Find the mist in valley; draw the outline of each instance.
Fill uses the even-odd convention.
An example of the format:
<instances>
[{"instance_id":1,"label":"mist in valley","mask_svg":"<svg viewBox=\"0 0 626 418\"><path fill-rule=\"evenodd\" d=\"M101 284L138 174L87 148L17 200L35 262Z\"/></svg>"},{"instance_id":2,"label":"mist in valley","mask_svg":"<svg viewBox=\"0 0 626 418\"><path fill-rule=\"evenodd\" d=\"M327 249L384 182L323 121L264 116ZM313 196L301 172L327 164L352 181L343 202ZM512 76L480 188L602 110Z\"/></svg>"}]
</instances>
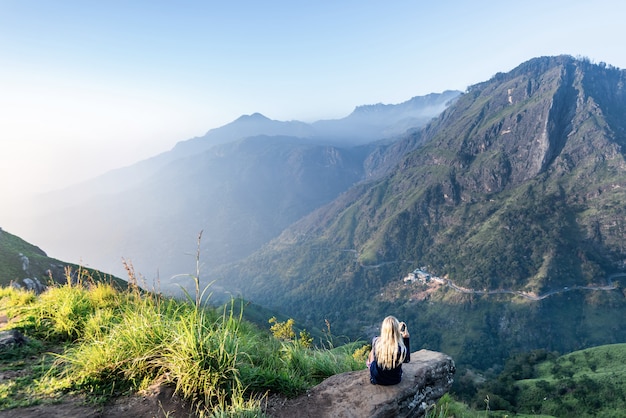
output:
<instances>
[{"instance_id":1,"label":"mist in valley","mask_svg":"<svg viewBox=\"0 0 626 418\"><path fill-rule=\"evenodd\" d=\"M80 183L24 200L13 215L5 214L7 229L18 231L24 238L42 247L50 256L90 267L123 278L127 275L124 263L131 264L146 286L177 293L181 285L186 286L196 272L196 258L200 255L202 277L221 266L244 258L275 237L290 224L331 201L357 183L379 177L387 168L381 156L403 135L421 127L453 102L460 92L447 91L412 99L396 105L363 105L343 119L318 121L314 123L274 121L260 114L244 115L229 124L208 131L204 136L178 142L171 150Z\"/></svg>"}]
</instances>

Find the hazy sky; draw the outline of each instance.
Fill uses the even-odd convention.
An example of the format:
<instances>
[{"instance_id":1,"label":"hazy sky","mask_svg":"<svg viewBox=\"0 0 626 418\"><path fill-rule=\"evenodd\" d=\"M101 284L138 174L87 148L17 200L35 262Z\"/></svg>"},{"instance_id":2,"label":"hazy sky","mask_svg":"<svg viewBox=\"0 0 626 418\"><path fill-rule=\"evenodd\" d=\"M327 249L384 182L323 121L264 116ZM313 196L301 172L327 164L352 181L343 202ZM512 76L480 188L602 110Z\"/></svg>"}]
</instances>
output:
<instances>
[{"instance_id":1,"label":"hazy sky","mask_svg":"<svg viewBox=\"0 0 626 418\"><path fill-rule=\"evenodd\" d=\"M626 69L626 2L599 0L589 1L527 0L522 2L494 1L278 1L0 0L0 193L3 197L0 212L12 209L10 197L20 190L30 193L59 188L138 161L170 149L176 142L203 134L244 114L259 112L273 119L310 121L345 117L359 104L400 103L414 96L451 89L462 90L539 55L571 54Z\"/></svg>"}]
</instances>

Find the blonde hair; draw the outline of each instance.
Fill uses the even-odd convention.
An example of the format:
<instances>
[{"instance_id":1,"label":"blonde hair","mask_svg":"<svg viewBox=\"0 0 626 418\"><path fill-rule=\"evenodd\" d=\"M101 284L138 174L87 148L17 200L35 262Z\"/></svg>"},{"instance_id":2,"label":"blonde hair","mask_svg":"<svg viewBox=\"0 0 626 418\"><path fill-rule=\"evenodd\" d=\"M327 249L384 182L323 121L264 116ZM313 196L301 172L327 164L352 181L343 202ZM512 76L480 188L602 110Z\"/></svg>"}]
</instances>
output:
<instances>
[{"instance_id":1,"label":"blonde hair","mask_svg":"<svg viewBox=\"0 0 626 418\"><path fill-rule=\"evenodd\" d=\"M374 352L377 363L382 369L393 369L403 362L406 356L406 349L400 331L399 321L393 316L388 316L382 321L380 336L375 339L374 346Z\"/></svg>"}]
</instances>

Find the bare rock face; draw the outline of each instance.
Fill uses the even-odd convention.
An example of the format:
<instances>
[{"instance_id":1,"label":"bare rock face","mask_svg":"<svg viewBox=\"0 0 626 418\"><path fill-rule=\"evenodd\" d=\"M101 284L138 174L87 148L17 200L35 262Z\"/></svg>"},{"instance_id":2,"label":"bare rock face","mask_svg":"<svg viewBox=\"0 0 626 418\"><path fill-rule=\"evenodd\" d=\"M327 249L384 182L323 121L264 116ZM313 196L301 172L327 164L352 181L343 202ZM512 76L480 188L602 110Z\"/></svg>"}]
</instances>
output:
<instances>
[{"instance_id":1,"label":"bare rock face","mask_svg":"<svg viewBox=\"0 0 626 418\"><path fill-rule=\"evenodd\" d=\"M12 329L11 330L1 331L0 334L0 351L6 349L11 348L15 346L20 346L26 343L26 338L18 330Z\"/></svg>"},{"instance_id":2,"label":"bare rock face","mask_svg":"<svg viewBox=\"0 0 626 418\"><path fill-rule=\"evenodd\" d=\"M46 285L41 283L36 277L32 278L26 278L22 279L20 285L20 280L14 281L10 284L15 288L19 289L23 289L35 292L37 294L41 293L47 289Z\"/></svg>"},{"instance_id":3,"label":"bare rock face","mask_svg":"<svg viewBox=\"0 0 626 418\"><path fill-rule=\"evenodd\" d=\"M271 417L280 418L295 417L314 417L318 418L329 417L355 418L370 417L423 417L429 405L433 404L450 389L455 371L454 360L445 354L426 350L411 353L411 362L403 365L403 377L400 384L392 386L372 385L369 380L369 371L365 369L361 371L349 372L330 377L304 395L289 401L272 411L266 411Z\"/></svg>"}]
</instances>

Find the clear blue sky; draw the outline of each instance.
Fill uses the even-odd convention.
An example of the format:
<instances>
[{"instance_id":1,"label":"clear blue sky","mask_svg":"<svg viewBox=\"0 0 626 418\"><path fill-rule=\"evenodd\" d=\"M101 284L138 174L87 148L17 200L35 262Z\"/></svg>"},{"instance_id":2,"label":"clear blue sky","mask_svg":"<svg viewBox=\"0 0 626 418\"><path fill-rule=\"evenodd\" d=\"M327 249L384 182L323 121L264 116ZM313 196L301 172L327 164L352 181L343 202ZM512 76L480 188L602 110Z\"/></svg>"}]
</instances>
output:
<instances>
[{"instance_id":1,"label":"clear blue sky","mask_svg":"<svg viewBox=\"0 0 626 418\"><path fill-rule=\"evenodd\" d=\"M450 89L463 89L536 56L569 54L626 68L626 3L618 0L570 1L551 0L503 1L276 1L0 0L0 194L6 196L56 189L169 150L176 142L203 134L244 114L259 112L273 119L310 121L346 117L358 104L399 103L412 97Z\"/></svg>"}]
</instances>

